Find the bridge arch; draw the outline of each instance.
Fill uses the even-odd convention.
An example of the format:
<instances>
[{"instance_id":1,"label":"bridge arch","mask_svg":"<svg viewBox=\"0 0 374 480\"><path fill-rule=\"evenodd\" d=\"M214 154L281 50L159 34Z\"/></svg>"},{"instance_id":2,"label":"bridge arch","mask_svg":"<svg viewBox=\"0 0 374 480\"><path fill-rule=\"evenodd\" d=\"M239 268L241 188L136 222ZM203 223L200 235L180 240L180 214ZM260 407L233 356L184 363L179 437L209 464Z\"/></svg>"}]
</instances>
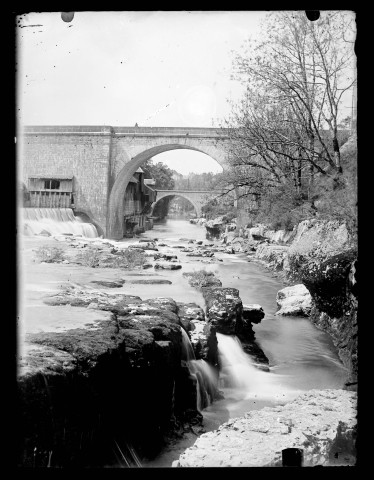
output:
<instances>
[{"instance_id":1,"label":"bridge arch","mask_svg":"<svg viewBox=\"0 0 374 480\"><path fill-rule=\"evenodd\" d=\"M189 201L194 208L196 213L198 217L201 216L201 205L197 202L192 199L187 195L182 194L177 192L175 193L170 192L169 194L163 194L158 198L157 199L152 205L152 214L154 210L159 201L165 198L170 197L178 197L183 198Z\"/></svg>"},{"instance_id":2,"label":"bridge arch","mask_svg":"<svg viewBox=\"0 0 374 480\"><path fill-rule=\"evenodd\" d=\"M131 178L137 169L145 162L151 158L161 153L172 150L183 149L187 149L197 151L208 155L219 163L224 168L224 160L215 156L216 148L212 149L208 146L199 146L199 148L186 144L172 143L174 144L167 144L154 146L139 153L124 165L118 174L116 178L110 193L108 205L108 220L107 229L109 238L120 239L123 235L123 199L124 193ZM201 212L201 208L192 202L197 212ZM185 197L190 201L192 199Z\"/></svg>"}]
</instances>

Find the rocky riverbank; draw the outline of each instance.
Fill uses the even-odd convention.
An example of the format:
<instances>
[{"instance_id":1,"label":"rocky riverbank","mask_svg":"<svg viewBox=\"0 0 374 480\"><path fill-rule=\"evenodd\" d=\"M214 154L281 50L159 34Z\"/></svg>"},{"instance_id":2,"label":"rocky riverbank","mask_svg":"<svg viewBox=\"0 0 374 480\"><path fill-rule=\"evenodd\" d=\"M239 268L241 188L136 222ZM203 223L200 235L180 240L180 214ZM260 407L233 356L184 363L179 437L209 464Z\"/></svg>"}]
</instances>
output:
<instances>
[{"instance_id":1,"label":"rocky riverbank","mask_svg":"<svg viewBox=\"0 0 374 480\"><path fill-rule=\"evenodd\" d=\"M216 229L220 230L219 238L226 248L247 254L248 260L262 264L287 285L303 289L302 299L293 288L293 299L286 289L276 298L280 309L279 314L308 316L316 326L330 334L337 349L339 356L350 373L346 388L357 389L357 348L358 272L357 246L351 237L345 225L336 221L306 220L297 225L291 232L271 230L263 225L250 228L240 228L235 231L221 219L216 219L214 223Z\"/></svg>"},{"instance_id":2,"label":"rocky riverbank","mask_svg":"<svg viewBox=\"0 0 374 480\"><path fill-rule=\"evenodd\" d=\"M59 235L54 238L40 238L35 247L25 255L26 271L41 282L37 297L25 287L25 311L30 312L35 305L35 316L25 322L19 354L18 372L20 439L18 459L19 466L43 466L62 467L77 466L136 465L137 458L151 458L174 437L190 431L197 435L203 432L201 414L197 409L196 377L191 375L183 348L182 329L189 333L196 360L206 361L213 368L218 369L216 332L225 330L230 321L247 346L258 353L258 362L266 365L267 359L255 342L251 324L259 322L263 316L260 305L243 306L237 290L214 286L203 289L208 306L207 316L199 304L178 302L170 297L144 298L118 292L123 286L159 284L169 288L175 267L180 267L177 250L200 255L209 262L214 261L212 245L205 242L188 241L189 247L184 244L169 247L156 239L125 244L99 239L89 241L67 235ZM162 272L171 272L167 278L158 274L162 264Z\"/></svg>"},{"instance_id":3,"label":"rocky riverbank","mask_svg":"<svg viewBox=\"0 0 374 480\"><path fill-rule=\"evenodd\" d=\"M219 427L216 431L206 433L200 436L192 447L187 449L173 464L174 467L273 467L282 466L282 449L297 448L303 450L303 466L346 466L355 464L356 454L355 442L356 438L356 393L343 390L311 390L301 395L291 402L283 406L269 407L247 413L244 417L231 419Z\"/></svg>"}]
</instances>

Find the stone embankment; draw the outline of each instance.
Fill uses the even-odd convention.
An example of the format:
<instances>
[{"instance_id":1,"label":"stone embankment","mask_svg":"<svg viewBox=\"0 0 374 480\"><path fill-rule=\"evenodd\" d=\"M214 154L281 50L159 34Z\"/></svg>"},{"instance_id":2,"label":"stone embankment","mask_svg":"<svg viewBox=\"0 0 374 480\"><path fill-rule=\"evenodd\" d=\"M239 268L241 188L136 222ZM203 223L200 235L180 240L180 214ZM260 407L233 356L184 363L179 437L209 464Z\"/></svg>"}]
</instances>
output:
<instances>
[{"instance_id":1,"label":"stone embankment","mask_svg":"<svg viewBox=\"0 0 374 480\"><path fill-rule=\"evenodd\" d=\"M342 466L355 465L356 457L356 407L357 393L345 390L311 390L301 395L291 402L282 406L268 407L246 413L243 417L231 419L219 427L216 431L205 433L198 438L193 446L189 448L173 463L173 467L282 467L282 449L297 448L303 450L303 466Z\"/></svg>"}]
</instances>

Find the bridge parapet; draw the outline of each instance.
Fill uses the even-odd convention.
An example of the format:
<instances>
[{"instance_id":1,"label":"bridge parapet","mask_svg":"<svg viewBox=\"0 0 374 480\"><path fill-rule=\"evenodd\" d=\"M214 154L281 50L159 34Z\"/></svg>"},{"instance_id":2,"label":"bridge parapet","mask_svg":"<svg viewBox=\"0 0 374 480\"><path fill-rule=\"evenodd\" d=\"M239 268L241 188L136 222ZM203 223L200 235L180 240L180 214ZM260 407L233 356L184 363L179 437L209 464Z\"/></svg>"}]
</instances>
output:
<instances>
[{"instance_id":1,"label":"bridge parapet","mask_svg":"<svg viewBox=\"0 0 374 480\"><path fill-rule=\"evenodd\" d=\"M125 136L129 135L133 136L185 136L211 138L228 138L228 134L226 133L226 129L213 128L185 127L131 127L93 126L82 125L70 126L59 125L57 126L24 126L22 130L22 134L33 134L37 133L44 134L99 134L106 135Z\"/></svg>"}]
</instances>

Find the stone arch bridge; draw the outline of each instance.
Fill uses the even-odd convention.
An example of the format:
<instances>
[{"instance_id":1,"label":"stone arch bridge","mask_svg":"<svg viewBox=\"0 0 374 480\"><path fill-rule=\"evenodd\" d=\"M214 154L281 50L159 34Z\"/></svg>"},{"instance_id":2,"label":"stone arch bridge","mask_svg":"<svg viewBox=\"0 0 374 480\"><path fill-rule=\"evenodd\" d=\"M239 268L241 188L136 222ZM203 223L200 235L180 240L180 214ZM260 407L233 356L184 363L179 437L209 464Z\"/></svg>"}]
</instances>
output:
<instances>
[{"instance_id":1,"label":"stone arch bridge","mask_svg":"<svg viewBox=\"0 0 374 480\"><path fill-rule=\"evenodd\" d=\"M214 159L225 169L227 165L225 147L230 139L224 130L212 128L127 127L95 126L24 126L17 139L17 155L20 165L18 179L27 186L28 179L34 175L60 176L64 175L73 177L74 199L76 210L86 214L102 231L107 238L119 239L123 237L123 197L129 181L137 169L147 160L162 152L177 149L189 149L204 153Z\"/></svg>"},{"instance_id":2,"label":"stone arch bridge","mask_svg":"<svg viewBox=\"0 0 374 480\"><path fill-rule=\"evenodd\" d=\"M195 209L197 216L200 217L202 212L202 207L210 200L214 198L218 195L222 193L221 191L200 191L178 190L161 190L157 189L157 197L156 201L152 206L152 212L160 199L167 197L173 197L175 196L184 198L188 200L192 204Z\"/></svg>"}]
</instances>

